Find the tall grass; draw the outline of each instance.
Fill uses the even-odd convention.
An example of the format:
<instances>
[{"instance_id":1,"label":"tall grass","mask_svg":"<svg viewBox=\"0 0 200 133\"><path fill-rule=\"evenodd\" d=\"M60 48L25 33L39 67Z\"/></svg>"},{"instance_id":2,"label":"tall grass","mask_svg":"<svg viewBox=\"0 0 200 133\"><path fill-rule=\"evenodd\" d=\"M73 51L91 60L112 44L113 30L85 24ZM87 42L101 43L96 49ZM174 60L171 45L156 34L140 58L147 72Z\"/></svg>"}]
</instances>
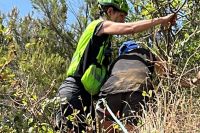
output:
<instances>
[{"instance_id":1,"label":"tall grass","mask_svg":"<svg viewBox=\"0 0 200 133\"><path fill-rule=\"evenodd\" d=\"M198 91L199 87L184 88L178 87L181 85L175 84L171 85L173 86L167 87L167 86L160 83L160 91L156 93L156 103L153 104L155 105L149 104L149 108L148 111L144 111L144 113L141 119L142 123L141 124L137 126L139 132L144 133L196 133L200 132L200 94L198 94Z\"/></svg>"}]
</instances>

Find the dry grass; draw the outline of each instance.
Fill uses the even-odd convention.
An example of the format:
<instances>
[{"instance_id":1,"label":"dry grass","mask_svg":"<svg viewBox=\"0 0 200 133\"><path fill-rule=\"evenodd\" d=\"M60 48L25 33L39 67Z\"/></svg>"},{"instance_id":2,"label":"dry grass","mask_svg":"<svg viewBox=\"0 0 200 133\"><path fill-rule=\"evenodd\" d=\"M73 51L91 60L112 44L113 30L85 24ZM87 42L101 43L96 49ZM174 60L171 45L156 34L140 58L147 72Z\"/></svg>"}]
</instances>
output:
<instances>
[{"instance_id":1,"label":"dry grass","mask_svg":"<svg viewBox=\"0 0 200 133\"><path fill-rule=\"evenodd\" d=\"M200 98L198 92L197 94L198 87L187 89L180 88L176 85L174 85L169 89L169 87L166 88L164 87L161 88L161 92L157 93L156 101L156 106L149 105L149 109L148 111L144 111L144 114L140 121L142 121L140 125L138 125L139 132L144 133L196 133L200 132ZM171 89L176 89L172 91L168 91Z\"/></svg>"}]
</instances>

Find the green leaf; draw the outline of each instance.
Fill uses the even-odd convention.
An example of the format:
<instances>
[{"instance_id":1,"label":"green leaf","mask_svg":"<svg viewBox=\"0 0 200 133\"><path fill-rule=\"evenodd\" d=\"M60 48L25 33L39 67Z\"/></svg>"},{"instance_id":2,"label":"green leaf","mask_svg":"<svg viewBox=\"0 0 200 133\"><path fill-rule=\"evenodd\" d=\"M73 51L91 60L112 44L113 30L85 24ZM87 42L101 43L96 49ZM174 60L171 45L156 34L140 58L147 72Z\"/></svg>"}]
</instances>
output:
<instances>
[{"instance_id":1,"label":"green leaf","mask_svg":"<svg viewBox=\"0 0 200 133\"><path fill-rule=\"evenodd\" d=\"M144 97L148 95L147 94L146 91L143 91L142 93L142 97L143 95Z\"/></svg>"}]
</instances>

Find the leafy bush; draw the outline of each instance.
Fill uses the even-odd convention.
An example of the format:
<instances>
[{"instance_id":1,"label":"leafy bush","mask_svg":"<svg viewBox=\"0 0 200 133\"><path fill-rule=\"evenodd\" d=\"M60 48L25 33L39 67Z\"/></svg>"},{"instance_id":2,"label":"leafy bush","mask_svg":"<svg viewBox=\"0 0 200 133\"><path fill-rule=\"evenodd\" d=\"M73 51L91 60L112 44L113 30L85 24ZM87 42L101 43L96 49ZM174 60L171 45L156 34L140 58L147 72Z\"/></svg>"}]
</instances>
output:
<instances>
[{"instance_id":1,"label":"leafy bush","mask_svg":"<svg viewBox=\"0 0 200 133\"><path fill-rule=\"evenodd\" d=\"M88 8L81 7L79 13L76 17L77 21L69 27L67 20L68 7L64 0L48 1L43 0L41 1L32 0L33 7L44 14L41 18L37 19L29 15L19 19L17 9L13 9L8 16L1 14L0 19L0 108L0 132L54 132L53 127L54 113L59 106L58 101L60 100L55 97L59 86L65 78L69 62L76 47L77 41L85 27L92 19L96 18L97 2L90 0L85 1ZM167 69L176 76L172 78L168 77L158 77L159 81L157 94L156 105L153 106L149 105L149 111L144 113L140 123L137 127L140 132L199 132L200 126L200 114L199 110L200 100L200 95L199 86L192 86L189 88L185 88L180 85L182 78L192 78L199 71L200 57L200 30L199 25L200 16L195 14L200 14L199 1L190 0L186 2L181 0L167 1L159 0L157 1L128 1L131 8L127 21L133 21L155 17L162 16L180 9L178 13L178 24L171 29L166 29L160 26L155 27L149 30L136 35L118 36L114 36L113 42L114 54L114 58L117 54L117 49L123 40L132 39L146 46L151 46L155 53L168 62ZM86 118L87 123L92 123L89 114ZM87 8L92 9L89 13Z\"/></svg>"}]
</instances>

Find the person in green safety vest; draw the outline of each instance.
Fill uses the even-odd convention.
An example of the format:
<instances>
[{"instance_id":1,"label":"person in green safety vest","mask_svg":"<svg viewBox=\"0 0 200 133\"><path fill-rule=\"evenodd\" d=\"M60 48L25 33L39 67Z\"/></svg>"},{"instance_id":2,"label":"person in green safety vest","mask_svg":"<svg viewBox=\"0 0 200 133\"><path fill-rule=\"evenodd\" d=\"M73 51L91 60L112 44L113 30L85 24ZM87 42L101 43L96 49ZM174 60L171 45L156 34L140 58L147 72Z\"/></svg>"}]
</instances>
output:
<instances>
[{"instance_id":1,"label":"person in green safety vest","mask_svg":"<svg viewBox=\"0 0 200 133\"><path fill-rule=\"evenodd\" d=\"M58 96L61 100L60 109L57 113L56 118L56 128L63 131L65 127L76 132L80 132L86 129L87 125L84 121L88 113L91 113L94 118L94 113L92 104L92 100L94 95L98 94L100 88L106 79L107 75L107 70L111 61L111 54L110 50L111 44L111 35L121 35L139 33L159 24L168 26L169 24L174 25L176 21L176 14L170 14L164 17L156 18L134 22L125 23L125 18L128 14L129 7L126 0L98 0L98 3L100 11L100 18L91 22L86 28L79 40L77 47L74 53L69 67L67 73L67 77L60 87L58 91ZM76 124L67 118L71 117L75 109L79 111L78 115L74 116L79 122Z\"/></svg>"}]
</instances>

